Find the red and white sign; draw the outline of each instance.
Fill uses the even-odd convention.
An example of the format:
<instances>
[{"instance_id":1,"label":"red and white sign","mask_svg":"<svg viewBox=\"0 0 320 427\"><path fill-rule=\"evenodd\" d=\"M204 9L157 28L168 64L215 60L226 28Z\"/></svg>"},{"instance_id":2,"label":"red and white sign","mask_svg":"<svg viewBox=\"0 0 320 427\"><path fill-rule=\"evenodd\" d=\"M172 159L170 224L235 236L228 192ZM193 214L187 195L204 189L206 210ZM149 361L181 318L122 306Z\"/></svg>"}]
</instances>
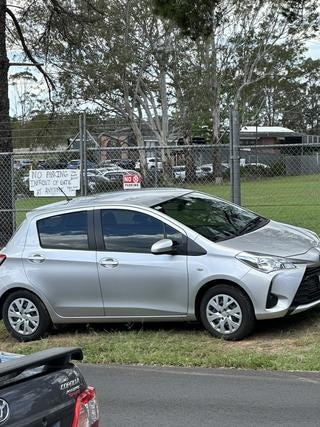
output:
<instances>
[{"instance_id":1,"label":"red and white sign","mask_svg":"<svg viewBox=\"0 0 320 427\"><path fill-rule=\"evenodd\" d=\"M124 190L129 189L140 189L141 187L141 176L140 176L137 174L129 174L123 176L123 188Z\"/></svg>"}]
</instances>

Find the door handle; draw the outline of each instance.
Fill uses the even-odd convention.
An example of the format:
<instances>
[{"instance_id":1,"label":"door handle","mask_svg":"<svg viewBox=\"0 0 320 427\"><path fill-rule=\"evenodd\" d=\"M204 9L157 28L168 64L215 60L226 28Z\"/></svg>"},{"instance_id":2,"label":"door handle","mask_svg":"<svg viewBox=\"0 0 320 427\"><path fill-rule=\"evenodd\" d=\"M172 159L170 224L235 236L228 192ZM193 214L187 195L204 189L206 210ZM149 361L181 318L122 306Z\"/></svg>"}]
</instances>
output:
<instances>
[{"instance_id":1,"label":"door handle","mask_svg":"<svg viewBox=\"0 0 320 427\"><path fill-rule=\"evenodd\" d=\"M119 264L118 260L111 258L104 258L99 261L100 265L107 268L114 268L118 266Z\"/></svg>"},{"instance_id":2,"label":"door handle","mask_svg":"<svg viewBox=\"0 0 320 427\"><path fill-rule=\"evenodd\" d=\"M41 263L45 261L45 257L43 255L39 254L34 254L32 255L27 257L28 261L35 263Z\"/></svg>"}]
</instances>

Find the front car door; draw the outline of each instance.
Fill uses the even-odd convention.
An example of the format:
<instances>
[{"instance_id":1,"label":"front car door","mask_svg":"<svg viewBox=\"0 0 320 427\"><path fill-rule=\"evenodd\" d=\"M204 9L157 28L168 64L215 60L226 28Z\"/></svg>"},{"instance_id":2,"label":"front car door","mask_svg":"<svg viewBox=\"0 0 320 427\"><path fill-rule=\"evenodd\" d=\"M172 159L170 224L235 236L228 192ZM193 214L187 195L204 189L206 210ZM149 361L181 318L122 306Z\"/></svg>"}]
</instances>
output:
<instances>
[{"instance_id":1,"label":"front car door","mask_svg":"<svg viewBox=\"0 0 320 427\"><path fill-rule=\"evenodd\" d=\"M153 318L186 316L188 303L188 286L187 259L185 250L186 240L184 233L171 227L152 215L133 209L112 209L95 210L95 229L97 233L96 239L98 248L97 255L98 269L105 311L105 315L109 317L123 317L134 318L149 317ZM155 255L151 253L151 245L164 237L173 239L179 247L175 255L169 254Z\"/></svg>"}]
</instances>

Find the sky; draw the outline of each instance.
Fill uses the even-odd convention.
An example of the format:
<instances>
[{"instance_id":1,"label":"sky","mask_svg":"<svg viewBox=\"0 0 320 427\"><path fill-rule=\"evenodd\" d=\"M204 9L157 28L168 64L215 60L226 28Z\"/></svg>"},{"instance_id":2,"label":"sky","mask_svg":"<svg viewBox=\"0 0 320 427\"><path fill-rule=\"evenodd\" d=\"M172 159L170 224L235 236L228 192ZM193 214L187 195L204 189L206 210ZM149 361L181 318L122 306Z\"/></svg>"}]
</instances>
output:
<instances>
[{"instance_id":1,"label":"sky","mask_svg":"<svg viewBox=\"0 0 320 427\"><path fill-rule=\"evenodd\" d=\"M320 59L320 40L311 40L307 45L309 49L308 50L308 55L312 57L314 59Z\"/></svg>"}]
</instances>

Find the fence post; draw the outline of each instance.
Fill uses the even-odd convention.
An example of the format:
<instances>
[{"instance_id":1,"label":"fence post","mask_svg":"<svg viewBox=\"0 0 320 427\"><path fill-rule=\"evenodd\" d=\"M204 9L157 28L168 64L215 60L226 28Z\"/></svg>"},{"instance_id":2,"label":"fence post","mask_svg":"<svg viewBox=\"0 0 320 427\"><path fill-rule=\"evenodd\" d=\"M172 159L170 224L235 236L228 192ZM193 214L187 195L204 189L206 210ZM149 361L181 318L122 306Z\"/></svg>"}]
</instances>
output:
<instances>
[{"instance_id":1,"label":"fence post","mask_svg":"<svg viewBox=\"0 0 320 427\"><path fill-rule=\"evenodd\" d=\"M229 156L230 186L230 193L231 201L234 202L234 190L233 173L233 169L234 165L233 164L233 110L232 106L230 106L229 111L229 139L230 143L229 150Z\"/></svg>"},{"instance_id":2,"label":"fence post","mask_svg":"<svg viewBox=\"0 0 320 427\"><path fill-rule=\"evenodd\" d=\"M86 157L86 146L85 142L86 138L85 119L85 113L80 113L79 120L79 137L80 141L79 145L80 163L80 192L81 196L82 196L86 195L87 181L87 171L86 164L87 166Z\"/></svg>"},{"instance_id":3,"label":"fence post","mask_svg":"<svg viewBox=\"0 0 320 427\"><path fill-rule=\"evenodd\" d=\"M155 152L154 150L155 156L155 161L154 178L154 187L157 188L158 186L158 154L157 147L155 144Z\"/></svg>"},{"instance_id":4,"label":"fence post","mask_svg":"<svg viewBox=\"0 0 320 427\"><path fill-rule=\"evenodd\" d=\"M83 169L84 180L83 185L84 191L84 195L87 196L88 191L87 186L88 188L87 171L87 135L88 133L86 125L86 114L84 111L83 116L83 165L84 171Z\"/></svg>"},{"instance_id":5,"label":"fence post","mask_svg":"<svg viewBox=\"0 0 320 427\"><path fill-rule=\"evenodd\" d=\"M241 206L241 198L240 175L240 131L239 114L238 110L232 107L231 111L232 123L232 163L232 187L233 187L232 191L233 197L232 201L237 204Z\"/></svg>"}]
</instances>

